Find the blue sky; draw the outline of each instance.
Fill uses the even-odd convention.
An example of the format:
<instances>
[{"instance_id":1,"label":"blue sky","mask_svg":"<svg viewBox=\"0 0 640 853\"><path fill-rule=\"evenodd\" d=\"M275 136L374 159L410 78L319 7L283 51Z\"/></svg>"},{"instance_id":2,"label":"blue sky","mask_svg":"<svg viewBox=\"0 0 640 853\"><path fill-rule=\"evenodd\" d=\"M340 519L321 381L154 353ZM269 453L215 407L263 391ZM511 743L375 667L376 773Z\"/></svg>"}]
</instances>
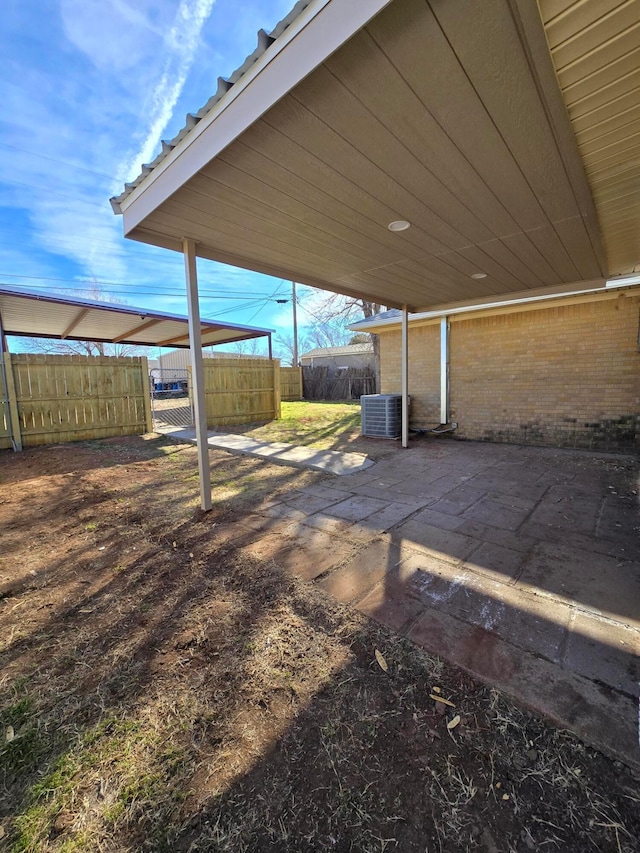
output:
<instances>
[{"instance_id":1,"label":"blue sky","mask_svg":"<svg viewBox=\"0 0 640 853\"><path fill-rule=\"evenodd\" d=\"M290 10L294 0L10 0L3 7L0 25L2 110L0 120L0 283L23 288L80 292L96 280L104 293L124 299L132 305L186 314L182 257L123 239L121 218L114 216L108 201L158 153L161 139L173 137L184 124L186 112L196 112L215 91L217 77L231 74L255 48L258 28L269 30ZM291 331L291 307L268 299L290 295L290 283L208 262L199 262L202 315L275 329L284 335ZM312 307L316 297L307 289L301 289L301 302ZM301 324L314 321L302 307Z\"/></svg>"}]
</instances>

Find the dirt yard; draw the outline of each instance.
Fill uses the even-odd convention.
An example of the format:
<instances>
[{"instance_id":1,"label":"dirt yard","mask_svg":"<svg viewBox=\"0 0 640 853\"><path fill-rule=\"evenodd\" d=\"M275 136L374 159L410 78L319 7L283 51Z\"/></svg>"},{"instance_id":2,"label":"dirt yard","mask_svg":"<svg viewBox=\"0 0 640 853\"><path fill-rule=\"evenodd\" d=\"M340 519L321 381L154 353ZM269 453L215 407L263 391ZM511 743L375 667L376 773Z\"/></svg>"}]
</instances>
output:
<instances>
[{"instance_id":1,"label":"dirt yard","mask_svg":"<svg viewBox=\"0 0 640 853\"><path fill-rule=\"evenodd\" d=\"M502 696L329 599L320 590L250 556L226 540L230 523L258 507L266 497L323 480L324 476L212 451L212 482L218 503L207 516L198 511L195 449L153 435L0 454L0 851L234 851L352 851L416 851L432 853L538 851L634 853L640 849L640 787L628 770L506 701Z\"/></svg>"}]
</instances>

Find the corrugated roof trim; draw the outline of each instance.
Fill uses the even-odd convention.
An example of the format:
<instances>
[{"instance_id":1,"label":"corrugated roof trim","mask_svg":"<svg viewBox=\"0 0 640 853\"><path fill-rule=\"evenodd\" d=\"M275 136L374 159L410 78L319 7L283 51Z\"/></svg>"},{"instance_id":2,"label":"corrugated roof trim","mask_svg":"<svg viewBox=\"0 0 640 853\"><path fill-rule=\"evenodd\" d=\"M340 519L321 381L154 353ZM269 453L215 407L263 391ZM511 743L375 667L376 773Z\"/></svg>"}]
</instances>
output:
<instances>
[{"instance_id":1,"label":"corrugated roof trim","mask_svg":"<svg viewBox=\"0 0 640 853\"><path fill-rule=\"evenodd\" d=\"M225 97L227 93L250 69L310 4L311 0L299 0L288 14L268 33L263 29L259 30L257 36L257 47L233 73L228 78L218 77L216 92L196 114L187 113L185 125L174 138L168 141L162 140L160 152L152 162L142 165L140 174L131 182L125 183L124 190L120 195L112 197L110 201L114 213L122 214L121 204L171 152L216 105Z\"/></svg>"}]
</instances>

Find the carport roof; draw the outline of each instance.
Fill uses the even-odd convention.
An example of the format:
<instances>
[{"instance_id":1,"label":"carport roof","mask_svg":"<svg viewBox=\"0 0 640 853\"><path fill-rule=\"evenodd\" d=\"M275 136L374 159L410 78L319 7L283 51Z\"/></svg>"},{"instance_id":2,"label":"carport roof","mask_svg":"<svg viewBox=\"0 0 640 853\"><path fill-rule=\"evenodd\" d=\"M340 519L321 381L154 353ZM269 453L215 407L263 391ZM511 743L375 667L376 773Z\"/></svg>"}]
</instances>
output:
<instances>
[{"instance_id":1,"label":"carport roof","mask_svg":"<svg viewBox=\"0 0 640 853\"><path fill-rule=\"evenodd\" d=\"M584 3L567 0L482 0L358 0L314 0L299 3L271 34L260 32L258 48L197 114L188 116L187 125L112 203L123 216L125 236L181 252L186 238L195 242L197 255L389 305L425 311L439 304L564 285L629 273L640 263L640 166L637 143L640 126L640 53L639 0ZM400 219L411 223L410 229L393 233L387 226Z\"/></svg>"},{"instance_id":2,"label":"carport roof","mask_svg":"<svg viewBox=\"0 0 640 853\"><path fill-rule=\"evenodd\" d=\"M108 343L118 343L145 346L168 346L174 348L189 348L188 317L123 305L22 291L14 288L0 288L0 314L1 326L5 334L10 335L68 340L85 340ZM233 342L271 335L273 330L214 321L201 318L202 346Z\"/></svg>"}]
</instances>

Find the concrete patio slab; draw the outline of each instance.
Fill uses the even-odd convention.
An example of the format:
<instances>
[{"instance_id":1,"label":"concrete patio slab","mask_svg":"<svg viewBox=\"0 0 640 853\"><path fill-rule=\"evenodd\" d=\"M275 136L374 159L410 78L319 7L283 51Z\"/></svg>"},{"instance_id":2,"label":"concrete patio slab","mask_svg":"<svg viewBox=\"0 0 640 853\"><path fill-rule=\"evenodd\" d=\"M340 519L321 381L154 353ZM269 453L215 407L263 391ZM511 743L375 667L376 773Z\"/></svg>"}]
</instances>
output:
<instances>
[{"instance_id":1,"label":"concrete patio slab","mask_svg":"<svg viewBox=\"0 0 640 853\"><path fill-rule=\"evenodd\" d=\"M426 522L420 513L394 529L394 534L398 541L402 541L406 547L422 551L437 558L454 561L466 560L481 545L480 541L473 538L448 529L444 529Z\"/></svg>"},{"instance_id":2,"label":"concrete patio slab","mask_svg":"<svg viewBox=\"0 0 640 853\"><path fill-rule=\"evenodd\" d=\"M242 539L240 527L234 529L234 545L277 561L286 570L312 580L329 593L449 661L460 666L605 751L640 769L638 734L638 697L640 672L640 517L638 513L639 465L635 458L574 451L432 439L420 441L360 473L339 478L324 477L292 494L269 499L257 512L269 523L263 529L254 518Z\"/></svg>"},{"instance_id":3,"label":"concrete patio slab","mask_svg":"<svg viewBox=\"0 0 640 853\"><path fill-rule=\"evenodd\" d=\"M402 558L400 547L386 539L374 542L362 550L342 569L329 575L320 581L322 587L340 601L348 603L362 599L401 562Z\"/></svg>"},{"instance_id":4,"label":"concrete patio slab","mask_svg":"<svg viewBox=\"0 0 640 853\"><path fill-rule=\"evenodd\" d=\"M610 620L594 618L590 615L576 611L568 641L565 660L566 668L585 676L596 682L606 684L615 689L632 695L637 692L640 681L640 633L637 629L624 626Z\"/></svg>"},{"instance_id":5,"label":"concrete patio slab","mask_svg":"<svg viewBox=\"0 0 640 853\"><path fill-rule=\"evenodd\" d=\"M473 572L487 573L494 578L497 574L505 581L514 581L521 573L524 565L527 560L527 555L521 551L488 541L483 541L478 549L474 551L473 556L463 566Z\"/></svg>"},{"instance_id":6,"label":"concrete patio slab","mask_svg":"<svg viewBox=\"0 0 640 853\"><path fill-rule=\"evenodd\" d=\"M343 520L353 522L360 521L386 508L387 504L384 500L354 495L336 504L326 510L326 514Z\"/></svg>"},{"instance_id":7,"label":"concrete patio slab","mask_svg":"<svg viewBox=\"0 0 640 853\"><path fill-rule=\"evenodd\" d=\"M310 529L317 529L335 536L339 538L343 538L353 542L359 542L364 544L368 544L372 538L371 532L365 527L359 524L322 513L316 513L306 518L295 530L300 537L308 536Z\"/></svg>"},{"instance_id":8,"label":"concrete patio slab","mask_svg":"<svg viewBox=\"0 0 640 853\"><path fill-rule=\"evenodd\" d=\"M576 548L542 542L535 547L531 557L524 567L519 579L520 584L528 589L541 590L573 602L578 609L590 611L599 616L605 616L629 624L640 630L640 562L633 562Z\"/></svg>"},{"instance_id":9,"label":"concrete patio slab","mask_svg":"<svg viewBox=\"0 0 640 853\"><path fill-rule=\"evenodd\" d=\"M601 683L559 666L500 639L492 632L470 626L465 622L433 609L425 610L404 632L411 640L459 666L540 713L561 727L573 731L587 742L639 770L638 741L638 697L610 689Z\"/></svg>"},{"instance_id":10,"label":"concrete patio slab","mask_svg":"<svg viewBox=\"0 0 640 853\"><path fill-rule=\"evenodd\" d=\"M348 543L341 542L319 531L314 531L312 536L305 538L304 542L288 539L281 534L267 534L246 547L245 552L263 559L273 559L289 573L307 580L312 580L347 558L352 551Z\"/></svg>"}]
</instances>

